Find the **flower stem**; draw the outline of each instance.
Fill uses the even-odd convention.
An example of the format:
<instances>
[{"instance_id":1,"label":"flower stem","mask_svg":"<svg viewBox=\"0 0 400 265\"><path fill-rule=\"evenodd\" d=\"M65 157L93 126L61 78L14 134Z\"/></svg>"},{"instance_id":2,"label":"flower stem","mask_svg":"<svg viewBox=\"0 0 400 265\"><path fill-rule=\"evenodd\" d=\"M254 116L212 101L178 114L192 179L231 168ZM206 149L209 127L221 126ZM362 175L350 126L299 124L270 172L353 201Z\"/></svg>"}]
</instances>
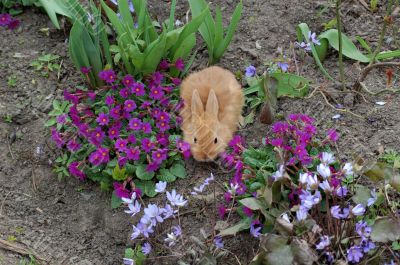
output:
<instances>
[{"instance_id":1,"label":"flower stem","mask_svg":"<svg viewBox=\"0 0 400 265\"><path fill-rule=\"evenodd\" d=\"M343 55L342 50L343 52L342 33L342 26L340 12L341 0L337 0L336 3L336 12L337 26L338 32L339 52L339 65L340 77L340 81L342 85L342 90L345 90L345 81L344 72L343 59Z\"/></svg>"}]
</instances>

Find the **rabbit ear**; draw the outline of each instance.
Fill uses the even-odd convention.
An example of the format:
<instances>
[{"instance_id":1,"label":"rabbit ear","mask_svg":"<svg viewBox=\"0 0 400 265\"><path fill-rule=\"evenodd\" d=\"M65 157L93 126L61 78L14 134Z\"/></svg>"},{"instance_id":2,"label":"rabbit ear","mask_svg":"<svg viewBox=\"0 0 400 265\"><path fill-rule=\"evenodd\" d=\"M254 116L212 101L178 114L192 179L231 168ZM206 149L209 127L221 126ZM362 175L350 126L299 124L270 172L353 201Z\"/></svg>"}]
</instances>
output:
<instances>
[{"instance_id":1,"label":"rabbit ear","mask_svg":"<svg viewBox=\"0 0 400 265\"><path fill-rule=\"evenodd\" d=\"M218 100L215 93L213 89L211 89L209 93L207 102L206 107L206 112L213 117L218 117L219 107Z\"/></svg>"},{"instance_id":2,"label":"rabbit ear","mask_svg":"<svg viewBox=\"0 0 400 265\"><path fill-rule=\"evenodd\" d=\"M192 94L192 98L191 107L192 115L196 115L199 117L203 115L204 111L203 103L202 102L199 94L197 90L194 90Z\"/></svg>"}]
</instances>

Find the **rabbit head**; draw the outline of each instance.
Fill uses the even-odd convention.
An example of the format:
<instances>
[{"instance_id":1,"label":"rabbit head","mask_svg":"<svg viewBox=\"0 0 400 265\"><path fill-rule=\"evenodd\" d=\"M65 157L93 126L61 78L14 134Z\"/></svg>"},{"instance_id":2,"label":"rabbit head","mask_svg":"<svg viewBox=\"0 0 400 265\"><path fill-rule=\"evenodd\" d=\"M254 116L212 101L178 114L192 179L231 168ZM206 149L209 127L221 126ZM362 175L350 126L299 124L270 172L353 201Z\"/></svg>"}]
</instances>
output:
<instances>
[{"instance_id":1,"label":"rabbit head","mask_svg":"<svg viewBox=\"0 0 400 265\"><path fill-rule=\"evenodd\" d=\"M223 152L232 136L232 132L222 123L218 120L219 112L219 103L216 95L213 89L210 90L205 108L200 97L199 92L195 89L192 94L191 105L191 119L190 127L192 127L185 131L185 140L190 143L192 153L194 158L199 161L209 161L213 160L222 152Z\"/></svg>"}]
</instances>

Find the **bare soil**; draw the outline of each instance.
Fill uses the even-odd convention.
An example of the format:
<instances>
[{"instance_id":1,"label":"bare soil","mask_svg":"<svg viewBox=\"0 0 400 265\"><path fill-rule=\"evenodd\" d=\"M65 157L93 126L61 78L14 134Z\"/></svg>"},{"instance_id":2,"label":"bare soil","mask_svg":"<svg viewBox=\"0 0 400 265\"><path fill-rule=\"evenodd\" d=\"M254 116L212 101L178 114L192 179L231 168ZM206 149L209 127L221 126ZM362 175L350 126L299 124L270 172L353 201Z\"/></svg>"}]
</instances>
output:
<instances>
[{"instance_id":1,"label":"bare soil","mask_svg":"<svg viewBox=\"0 0 400 265\"><path fill-rule=\"evenodd\" d=\"M132 221L121 209L111 210L109 201L111 194L102 192L93 183L82 183L70 177L59 182L51 169L57 152L51 142L48 129L43 127L53 99L61 97L63 89L74 87L82 81L68 58L65 32L55 30L46 16L35 10L28 10L19 17L22 26L16 33L0 28L0 233L1 240L15 236L15 242L35 252L50 264L90 264L107 265L121 264L125 246L134 244L130 239ZM337 128L342 137L337 147L343 158L352 159L356 156L374 160L383 148L400 149L400 135L399 95L365 96L365 100L357 94L334 91L330 94L335 104L341 104L365 118L359 119L348 113L340 113L343 117L338 120L331 119L338 111L329 106L319 93L308 99L280 99L278 114L284 116L290 113L305 113L313 116L321 130L331 127ZM262 72L264 62L273 58L278 47L282 47L290 57L290 42L296 41L295 26L301 22L306 22L314 32L323 30L322 23L334 18L334 9L330 8L318 15L326 1L260 0L244 0L244 11L239 28L232 43L220 64L234 72L243 71L250 62ZM381 6L376 13L369 12L357 1L345 1L342 9L345 31L348 36L362 36L374 47L378 39L385 7ZM181 219L185 235L199 235L199 229L203 228L209 234L216 219L214 200L192 201L190 211ZM190 160L186 165L191 176L172 185L180 192L187 195L192 187L200 184L212 171L220 183L229 178L229 174L224 172L213 163L202 164ZM258 241L247 235L241 234L235 237L225 239L225 246L233 253L219 260L217 264L238 264L237 259L243 264L248 264L256 252ZM60 54L63 66L59 72L51 72L49 78L43 77L28 65L42 53ZM307 57L304 62L299 62L299 74L327 89L331 89L311 59ZM256 122L240 131L250 145L261 145L261 138L268 134L269 127ZM375 91L385 88L385 69L372 71L366 82L370 90ZM158 15L160 20L167 17L168 1L150 0L151 12ZM0 248L0 264L19 264L20 255ZM358 76L360 66L351 61L345 61L347 81L351 82ZM332 51L324 65L333 76L337 76L337 54ZM238 0L216 0L212 5L220 4L223 8L223 14L231 14ZM150 257L148 264L177 264L177 257L159 258ZM193 69L203 68L207 61L206 49L201 49ZM184 21L188 6L179 0L177 16ZM395 49L396 41L386 37L384 49ZM7 83L10 76L17 77L17 85L11 88ZM217 198L221 197L220 185L214 184ZM387 105L377 106L376 101L385 101ZM49 28L48 35L43 32L42 28ZM395 87L399 75L395 72Z\"/></svg>"}]
</instances>

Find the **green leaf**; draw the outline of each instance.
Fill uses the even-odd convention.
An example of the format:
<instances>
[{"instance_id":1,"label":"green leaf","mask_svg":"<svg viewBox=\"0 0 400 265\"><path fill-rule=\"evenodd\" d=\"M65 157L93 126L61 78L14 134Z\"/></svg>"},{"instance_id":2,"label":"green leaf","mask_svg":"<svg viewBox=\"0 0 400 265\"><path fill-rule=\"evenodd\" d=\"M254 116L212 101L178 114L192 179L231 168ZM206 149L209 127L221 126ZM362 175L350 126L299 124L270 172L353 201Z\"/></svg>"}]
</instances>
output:
<instances>
[{"instance_id":1,"label":"green leaf","mask_svg":"<svg viewBox=\"0 0 400 265\"><path fill-rule=\"evenodd\" d=\"M227 33L222 43L215 43L218 45L214 53L214 62L217 62L222 56L232 40L238 24L240 20L242 12L243 7L243 3L242 0L241 0L239 4L236 7L234 13L233 13L231 22L228 28Z\"/></svg>"},{"instance_id":2,"label":"green leaf","mask_svg":"<svg viewBox=\"0 0 400 265\"><path fill-rule=\"evenodd\" d=\"M306 23L302 23L298 25L297 32L298 39L299 41L306 40L306 42L310 44L312 54L316 63L320 69L321 71L329 80L334 81L334 80L329 74L323 66L320 60L316 49L313 43L308 40L308 33L311 31Z\"/></svg>"},{"instance_id":3,"label":"green leaf","mask_svg":"<svg viewBox=\"0 0 400 265\"><path fill-rule=\"evenodd\" d=\"M141 69L144 74L148 74L154 72L156 69L165 53L166 37L166 35L165 31L164 31L157 40L156 40L149 45L146 49L144 53L145 57L142 69Z\"/></svg>"},{"instance_id":4,"label":"green leaf","mask_svg":"<svg viewBox=\"0 0 400 265\"><path fill-rule=\"evenodd\" d=\"M305 97L308 93L309 81L306 79L300 76L294 74L286 73L274 73L269 76L277 80L277 96L280 97L285 97L283 96L292 97Z\"/></svg>"},{"instance_id":5,"label":"green leaf","mask_svg":"<svg viewBox=\"0 0 400 265\"><path fill-rule=\"evenodd\" d=\"M57 18L57 14L58 14L71 18L73 18L72 14L71 14L69 9L66 5L66 3L62 0L37 0L40 4L45 10L49 17L52 22L57 29L61 29Z\"/></svg>"},{"instance_id":6,"label":"green leaf","mask_svg":"<svg viewBox=\"0 0 400 265\"><path fill-rule=\"evenodd\" d=\"M127 248L126 250L125 248L125 253L124 257L129 259L133 259L134 258L134 254L135 254L133 249L131 248Z\"/></svg>"},{"instance_id":7,"label":"green leaf","mask_svg":"<svg viewBox=\"0 0 400 265\"><path fill-rule=\"evenodd\" d=\"M45 124L44 123L45 127L50 127L56 124L56 118L53 118L49 119Z\"/></svg>"},{"instance_id":8,"label":"green leaf","mask_svg":"<svg viewBox=\"0 0 400 265\"><path fill-rule=\"evenodd\" d=\"M153 181L135 181L135 184L137 188L141 189L141 190L145 195L149 197L153 197L157 194L155 191L155 185Z\"/></svg>"},{"instance_id":9,"label":"green leaf","mask_svg":"<svg viewBox=\"0 0 400 265\"><path fill-rule=\"evenodd\" d=\"M287 237L271 234L266 234L261 236L260 247L265 254L263 264L272 264L289 265L293 264L294 256L291 248L288 244L288 240Z\"/></svg>"},{"instance_id":10,"label":"green leaf","mask_svg":"<svg viewBox=\"0 0 400 265\"><path fill-rule=\"evenodd\" d=\"M252 210L258 210L265 209L265 205L264 207L261 202L255 198L251 197L247 198L245 198L239 201L241 204L251 209Z\"/></svg>"},{"instance_id":11,"label":"green leaf","mask_svg":"<svg viewBox=\"0 0 400 265\"><path fill-rule=\"evenodd\" d=\"M342 34L342 44L343 42L342 51L343 55L347 57L361 62L366 63L370 62L370 58L369 58L360 52L350 39L343 33ZM319 35L319 39L327 39L329 43L332 47L338 51L339 49L338 34L338 30L336 29L331 29L327 31L326 31Z\"/></svg>"},{"instance_id":12,"label":"green leaf","mask_svg":"<svg viewBox=\"0 0 400 265\"><path fill-rule=\"evenodd\" d=\"M175 17L176 4L176 0L172 0L171 4L170 13L168 24L168 32L172 31L174 27Z\"/></svg>"},{"instance_id":13,"label":"green leaf","mask_svg":"<svg viewBox=\"0 0 400 265\"><path fill-rule=\"evenodd\" d=\"M389 59L397 57L400 57L400 50L397 50L393 51L384 51L379 53L376 58L378 60L382 60Z\"/></svg>"},{"instance_id":14,"label":"green leaf","mask_svg":"<svg viewBox=\"0 0 400 265\"><path fill-rule=\"evenodd\" d=\"M241 221L235 225L226 229L222 230L218 235L219 236L227 236L232 235L234 236L239 232L250 228L250 222L246 220L243 220Z\"/></svg>"},{"instance_id":15,"label":"green leaf","mask_svg":"<svg viewBox=\"0 0 400 265\"><path fill-rule=\"evenodd\" d=\"M121 16L123 22L127 28L129 28L133 29L134 28L134 24L131 12L130 12L128 0L118 0L118 9Z\"/></svg>"},{"instance_id":16,"label":"green leaf","mask_svg":"<svg viewBox=\"0 0 400 265\"><path fill-rule=\"evenodd\" d=\"M127 178L126 169L124 168L120 169L119 165L117 164L114 169L113 168L112 175L113 179L119 181L123 181Z\"/></svg>"},{"instance_id":17,"label":"green leaf","mask_svg":"<svg viewBox=\"0 0 400 265\"><path fill-rule=\"evenodd\" d=\"M372 226L371 238L374 242L387 243L395 241L400 240L400 218L395 218L385 217L383 218L377 219L373 225Z\"/></svg>"},{"instance_id":18,"label":"green leaf","mask_svg":"<svg viewBox=\"0 0 400 265\"><path fill-rule=\"evenodd\" d=\"M355 37L356 39L360 44L363 48L367 50L369 54L372 54L372 50L370 46L368 44L362 37L358 36Z\"/></svg>"},{"instance_id":19,"label":"green leaf","mask_svg":"<svg viewBox=\"0 0 400 265\"><path fill-rule=\"evenodd\" d=\"M161 169L157 175L157 178L158 180L170 183L175 181L176 180L176 176L173 175L170 171L170 170L164 168L162 169Z\"/></svg>"},{"instance_id":20,"label":"green leaf","mask_svg":"<svg viewBox=\"0 0 400 265\"><path fill-rule=\"evenodd\" d=\"M117 208L122 204L122 200L115 194L115 192L112 193L111 202L111 208L113 209Z\"/></svg>"},{"instance_id":21,"label":"green leaf","mask_svg":"<svg viewBox=\"0 0 400 265\"><path fill-rule=\"evenodd\" d=\"M146 166L142 164L136 168L136 174L137 178L141 179L142 180L150 180L154 177L155 173L153 172L147 172L146 170Z\"/></svg>"},{"instance_id":22,"label":"green leaf","mask_svg":"<svg viewBox=\"0 0 400 265\"><path fill-rule=\"evenodd\" d=\"M175 176L179 178L185 178L187 176L185 166L180 163L176 163L170 168L170 172Z\"/></svg>"},{"instance_id":23,"label":"green leaf","mask_svg":"<svg viewBox=\"0 0 400 265\"><path fill-rule=\"evenodd\" d=\"M367 187L360 185L356 185L355 188L355 194L352 198L355 203L360 204L367 205L368 199L371 198L371 191Z\"/></svg>"}]
</instances>

